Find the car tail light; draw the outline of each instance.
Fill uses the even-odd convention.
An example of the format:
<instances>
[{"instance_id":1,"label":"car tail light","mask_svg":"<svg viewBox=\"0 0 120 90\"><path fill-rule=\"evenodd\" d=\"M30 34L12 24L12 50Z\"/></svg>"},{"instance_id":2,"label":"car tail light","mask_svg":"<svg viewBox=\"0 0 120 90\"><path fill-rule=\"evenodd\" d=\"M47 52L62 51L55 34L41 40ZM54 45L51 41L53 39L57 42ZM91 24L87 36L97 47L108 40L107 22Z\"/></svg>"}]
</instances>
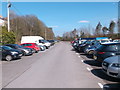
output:
<instances>
[{"instance_id":1,"label":"car tail light","mask_svg":"<svg viewBox=\"0 0 120 90\"><path fill-rule=\"evenodd\" d=\"M104 54L106 52L98 52L98 54Z\"/></svg>"}]
</instances>

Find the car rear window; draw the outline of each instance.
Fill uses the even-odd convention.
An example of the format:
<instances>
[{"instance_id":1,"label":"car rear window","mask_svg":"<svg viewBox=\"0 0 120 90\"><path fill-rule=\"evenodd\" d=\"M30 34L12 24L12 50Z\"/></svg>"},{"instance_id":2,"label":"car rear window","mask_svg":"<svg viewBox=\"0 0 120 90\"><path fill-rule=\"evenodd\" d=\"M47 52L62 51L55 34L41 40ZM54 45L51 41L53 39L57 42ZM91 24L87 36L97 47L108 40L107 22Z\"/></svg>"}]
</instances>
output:
<instances>
[{"instance_id":1,"label":"car rear window","mask_svg":"<svg viewBox=\"0 0 120 90\"><path fill-rule=\"evenodd\" d=\"M32 46L32 44L22 44L22 46Z\"/></svg>"},{"instance_id":2,"label":"car rear window","mask_svg":"<svg viewBox=\"0 0 120 90\"><path fill-rule=\"evenodd\" d=\"M32 44L26 44L26 46L32 46Z\"/></svg>"},{"instance_id":3,"label":"car rear window","mask_svg":"<svg viewBox=\"0 0 120 90\"><path fill-rule=\"evenodd\" d=\"M105 51L118 51L118 45L102 45L96 50Z\"/></svg>"}]
</instances>

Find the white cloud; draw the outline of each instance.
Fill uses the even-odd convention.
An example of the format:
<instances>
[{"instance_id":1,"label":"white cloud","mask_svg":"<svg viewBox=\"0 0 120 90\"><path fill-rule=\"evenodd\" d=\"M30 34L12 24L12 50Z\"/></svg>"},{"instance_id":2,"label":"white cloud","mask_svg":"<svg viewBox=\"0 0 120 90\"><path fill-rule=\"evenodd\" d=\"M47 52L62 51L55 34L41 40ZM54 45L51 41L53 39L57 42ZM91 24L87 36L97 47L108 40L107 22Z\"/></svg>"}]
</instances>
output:
<instances>
[{"instance_id":1,"label":"white cloud","mask_svg":"<svg viewBox=\"0 0 120 90\"><path fill-rule=\"evenodd\" d=\"M58 28L60 26L50 26L48 27L54 28Z\"/></svg>"},{"instance_id":2,"label":"white cloud","mask_svg":"<svg viewBox=\"0 0 120 90\"><path fill-rule=\"evenodd\" d=\"M82 21L78 21L78 23L89 23L91 21L84 20L80 20Z\"/></svg>"}]
</instances>

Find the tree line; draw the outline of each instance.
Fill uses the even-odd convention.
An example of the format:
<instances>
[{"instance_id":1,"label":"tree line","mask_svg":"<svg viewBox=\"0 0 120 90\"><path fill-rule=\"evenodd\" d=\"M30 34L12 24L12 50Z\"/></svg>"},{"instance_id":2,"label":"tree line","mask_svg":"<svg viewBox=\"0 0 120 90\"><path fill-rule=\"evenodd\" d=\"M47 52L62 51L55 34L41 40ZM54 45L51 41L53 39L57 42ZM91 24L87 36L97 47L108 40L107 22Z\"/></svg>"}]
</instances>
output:
<instances>
[{"instance_id":1,"label":"tree line","mask_svg":"<svg viewBox=\"0 0 120 90\"><path fill-rule=\"evenodd\" d=\"M17 43L19 44L21 40L21 37L24 36L40 36L47 40L55 39L53 38L55 37L52 29L52 28L47 27L41 20L39 20L37 16L33 15L23 15L25 16L16 15L12 10L10 13L10 32L7 32L7 24L6 27L2 27L2 39L6 36L4 32L9 33L7 34L12 33L15 35L11 35L14 37L14 41L13 39L11 42L14 43L12 42ZM4 40L2 40L3 45L5 43L10 43L8 40L7 42L8 39Z\"/></svg>"},{"instance_id":2,"label":"tree line","mask_svg":"<svg viewBox=\"0 0 120 90\"><path fill-rule=\"evenodd\" d=\"M99 21L98 23L95 28L95 29L90 26L86 27L83 27L78 29L74 28L76 29L69 31L71 32L65 32L62 37L58 36L57 38L62 40L66 40L64 41L69 40L67 41L72 40L74 40L76 38L86 38L101 37L108 37L114 39L120 39L120 20L119 18L117 22L113 21L110 22L109 27L103 26L102 25Z\"/></svg>"}]
</instances>

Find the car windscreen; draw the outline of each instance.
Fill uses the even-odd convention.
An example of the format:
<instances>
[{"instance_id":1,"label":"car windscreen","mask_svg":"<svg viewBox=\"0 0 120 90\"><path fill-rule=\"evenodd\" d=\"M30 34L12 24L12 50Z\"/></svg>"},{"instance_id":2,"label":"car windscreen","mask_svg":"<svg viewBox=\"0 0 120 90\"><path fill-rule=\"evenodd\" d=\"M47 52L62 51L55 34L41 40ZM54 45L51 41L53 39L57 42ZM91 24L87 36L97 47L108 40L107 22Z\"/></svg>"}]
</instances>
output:
<instances>
[{"instance_id":1,"label":"car windscreen","mask_svg":"<svg viewBox=\"0 0 120 90\"><path fill-rule=\"evenodd\" d=\"M11 50L13 48L6 46L1 47L5 50Z\"/></svg>"},{"instance_id":2,"label":"car windscreen","mask_svg":"<svg viewBox=\"0 0 120 90\"><path fill-rule=\"evenodd\" d=\"M21 48L22 48L22 46L17 44L15 44L16 47Z\"/></svg>"},{"instance_id":3,"label":"car windscreen","mask_svg":"<svg viewBox=\"0 0 120 90\"><path fill-rule=\"evenodd\" d=\"M43 40L39 40L39 43L43 43L45 41Z\"/></svg>"}]
</instances>

